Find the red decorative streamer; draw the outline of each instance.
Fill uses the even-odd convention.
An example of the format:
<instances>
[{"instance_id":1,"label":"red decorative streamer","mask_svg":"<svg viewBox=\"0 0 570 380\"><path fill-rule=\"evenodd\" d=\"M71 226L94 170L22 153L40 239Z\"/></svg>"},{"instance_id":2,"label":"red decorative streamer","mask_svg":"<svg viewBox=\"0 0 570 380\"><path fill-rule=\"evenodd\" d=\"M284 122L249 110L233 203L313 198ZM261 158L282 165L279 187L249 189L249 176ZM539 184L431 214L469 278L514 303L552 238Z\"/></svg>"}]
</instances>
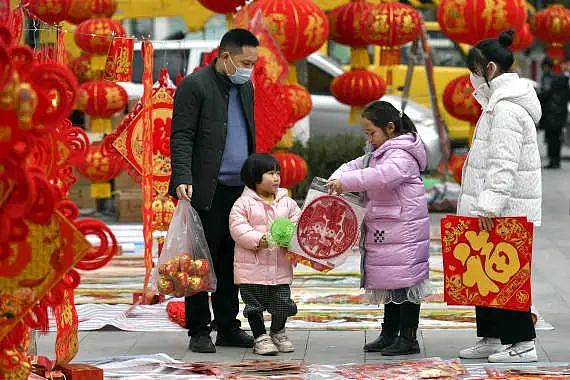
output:
<instances>
[{"instance_id":1,"label":"red decorative streamer","mask_svg":"<svg viewBox=\"0 0 570 380\"><path fill-rule=\"evenodd\" d=\"M144 150L143 155L143 167L142 180L143 202L142 210L143 224L143 231L145 246L144 254L146 274L145 272L144 288L146 292L149 281L152 268L152 221L153 217L152 213L153 189L153 132L152 123L153 63L153 44L149 41L143 41L142 45L143 63L144 61L143 82L144 87L143 98L144 111L143 118L143 135L142 137Z\"/></svg>"}]
</instances>

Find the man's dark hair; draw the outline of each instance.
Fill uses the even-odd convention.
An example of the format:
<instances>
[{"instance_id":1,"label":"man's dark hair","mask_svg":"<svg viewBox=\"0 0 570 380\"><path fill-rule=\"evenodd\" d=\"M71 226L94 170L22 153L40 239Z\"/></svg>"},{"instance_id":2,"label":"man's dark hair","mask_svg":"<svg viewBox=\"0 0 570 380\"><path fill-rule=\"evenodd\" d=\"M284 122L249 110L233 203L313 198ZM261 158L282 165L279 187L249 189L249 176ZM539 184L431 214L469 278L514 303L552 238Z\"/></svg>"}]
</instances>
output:
<instances>
[{"instance_id":1,"label":"man's dark hair","mask_svg":"<svg viewBox=\"0 0 570 380\"><path fill-rule=\"evenodd\" d=\"M244 29L237 28L230 30L222 37L219 48L220 53L227 51L233 54L237 54L241 53L244 46L248 46L255 47L259 46L259 41L256 36L249 31Z\"/></svg>"},{"instance_id":2,"label":"man's dark hair","mask_svg":"<svg viewBox=\"0 0 570 380\"><path fill-rule=\"evenodd\" d=\"M279 163L271 154L261 153L254 153L248 157L241 170L240 176L243 183L249 188L255 191L257 183L259 185L262 181L263 174L272 171L280 171L280 167Z\"/></svg>"}]
</instances>

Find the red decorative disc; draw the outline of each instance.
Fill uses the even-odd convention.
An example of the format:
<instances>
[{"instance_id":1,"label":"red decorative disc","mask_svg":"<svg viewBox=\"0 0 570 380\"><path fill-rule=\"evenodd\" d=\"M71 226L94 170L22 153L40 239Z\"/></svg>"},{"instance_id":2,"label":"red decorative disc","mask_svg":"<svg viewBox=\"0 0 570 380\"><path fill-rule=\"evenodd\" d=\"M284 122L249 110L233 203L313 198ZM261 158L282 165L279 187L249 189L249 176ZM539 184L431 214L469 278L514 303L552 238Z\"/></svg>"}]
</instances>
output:
<instances>
[{"instance_id":1,"label":"red decorative disc","mask_svg":"<svg viewBox=\"0 0 570 380\"><path fill-rule=\"evenodd\" d=\"M328 259L336 257L342 254L352 247L356 242L358 238L359 227L357 217L353 209L346 201L339 197L327 195L319 197L312 201L303 211L298 223L297 232L297 237L298 243L302 250L309 256L316 259Z\"/></svg>"}]
</instances>

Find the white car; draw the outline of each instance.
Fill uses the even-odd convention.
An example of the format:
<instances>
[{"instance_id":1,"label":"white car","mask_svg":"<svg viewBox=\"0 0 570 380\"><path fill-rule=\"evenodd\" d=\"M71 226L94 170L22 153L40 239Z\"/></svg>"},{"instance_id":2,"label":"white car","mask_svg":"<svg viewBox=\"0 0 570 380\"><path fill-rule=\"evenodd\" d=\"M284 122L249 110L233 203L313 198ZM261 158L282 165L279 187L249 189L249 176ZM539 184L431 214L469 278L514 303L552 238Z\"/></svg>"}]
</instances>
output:
<instances>
[{"instance_id":1,"label":"white car","mask_svg":"<svg viewBox=\"0 0 570 380\"><path fill-rule=\"evenodd\" d=\"M330 93L330 84L335 77L340 75L344 72L341 66L331 59L314 52L307 59L308 89L311 94L313 108L309 117L311 136L326 135L334 135L344 133L362 134L358 126L348 124L350 107L337 101ZM201 63L203 55L210 52L218 46L219 41L209 40L180 40L178 41L163 41L154 43L154 81L158 80L159 71L163 66L168 68L170 78L174 79L178 74L186 75L192 72ZM428 155L428 170L435 170L441 158L439 139L431 109L409 100L405 111L415 125L426 147ZM133 63L133 82L120 83L126 90L130 100L138 100L142 96L143 90L141 82L143 68L140 50L140 44L136 44ZM382 99L392 103L396 108L401 109L402 97L395 95L386 95Z\"/></svg>"}]
</instances>

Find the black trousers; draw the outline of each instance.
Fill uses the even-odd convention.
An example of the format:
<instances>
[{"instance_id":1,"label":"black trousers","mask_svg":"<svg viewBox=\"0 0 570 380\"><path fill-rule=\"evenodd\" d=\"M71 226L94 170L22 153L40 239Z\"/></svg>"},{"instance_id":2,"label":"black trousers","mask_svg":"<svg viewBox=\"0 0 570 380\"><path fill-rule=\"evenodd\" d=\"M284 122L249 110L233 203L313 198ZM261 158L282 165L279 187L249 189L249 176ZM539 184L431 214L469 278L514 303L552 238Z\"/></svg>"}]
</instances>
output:
<instances>
[{"instance_id":1,"label":"black trousers","mask_svg":"<svg viewBox=\"0 0 570 380\"><path fill-rule=\"evenodd\" d=\"M549 159L549 164L556 165L560 165L561 158L562 136L563 126L561 125L560 127L554 126L550 126L545 129L545 138L547 145L547 152Z\"/></svg>"},{"instance_id":2,"label":"black trousers","mask_svg":"<svg viewBox=\"0 0 570 380\"><path fill-rule=\"evenodd\" d=\"M263 312L268 311L271 316L271 333L277 333L284 329L288 317L295 315L297 312L297 307L295 303L291 298L290 286L286 284L276 285L244 284L239 286L242 298L245 304L244 315L248 319L254 338L266 334L266 330L263 317Z\"/></svg>"},{"instance_id":3,"label":"black trousers","mask_svg":"<svg viewBox=\"0 0 570 380\"><path fill-rule=\"evenodd\" d=\"M212 206L209 211L198 211L204 230L207 242L212 258L217 281L217 289L211 296L213 312L219 334L224 334L240 326L240 322L236 318L239 311L238 288L234 283L233 263L234 259L234 242L229 231L229 215L232 207L243 191L243 187L230 187L218 184L213 200ZM210 324L212 320L210 310L208 292L202 292L190 297L185 298L186 325L189 330L189 336L208 334L211 330Z\"/></svg>"},{"instance_id":4,"label":"black trousers","mask_svg":"<svg viewBox=\"0 0 570 380\"><path fill-rule=\"evenodd\" d=\"M531 313L530 311L516 311L484 307L476 307L476 313L477 335L479 337L500 338L502 344L507 345L535 339L536 335Z\"/></svg>"},{"instance_id":5,"label":"black trousers","mask_svg":"<svg viewBox=\"0 0 570 380\"><path fill-rule=\"evenodd\" d=\"M408 328L417 329L419 324L420 305L407 301L401 304L391 303L384 304L384 311L383 332L389 335L398 335L401 329Z\"/></svg>"}]
</instances>

